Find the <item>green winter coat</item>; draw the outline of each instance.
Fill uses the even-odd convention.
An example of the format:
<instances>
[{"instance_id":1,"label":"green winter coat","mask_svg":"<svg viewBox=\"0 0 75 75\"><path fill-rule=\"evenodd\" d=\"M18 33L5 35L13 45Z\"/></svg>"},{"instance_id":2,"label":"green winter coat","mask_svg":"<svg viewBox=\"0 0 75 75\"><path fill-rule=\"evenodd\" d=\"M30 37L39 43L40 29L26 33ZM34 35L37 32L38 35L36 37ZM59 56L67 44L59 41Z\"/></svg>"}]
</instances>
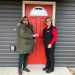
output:
<instances>
[{"instance_id":1,"label":"green winter coat","mask_svg":"<svg viewBox=\"0 0 75 75\"><path fill-rule=\"evenodd\" d=\"M32 36L33 34L33 30L31 25L24 24L20 24L20 22L17 26L17 50L20 54L24 54L29 53L33 51L34 44L34 40Z\"/></svg>"}]
</instances>

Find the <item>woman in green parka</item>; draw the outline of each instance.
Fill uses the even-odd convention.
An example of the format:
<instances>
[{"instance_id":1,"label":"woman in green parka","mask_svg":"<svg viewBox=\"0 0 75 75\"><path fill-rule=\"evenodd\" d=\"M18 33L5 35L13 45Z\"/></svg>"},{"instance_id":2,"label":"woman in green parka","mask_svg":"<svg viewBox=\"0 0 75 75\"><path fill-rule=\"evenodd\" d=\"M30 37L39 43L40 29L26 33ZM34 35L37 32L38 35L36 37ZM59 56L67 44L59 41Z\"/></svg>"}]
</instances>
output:
<instances>
[{"instance_id":1,"label":"woman in green parka","mask_svg":"<svg viewBox=\"0 0 75 75\"><path fill-rule=\"evenodd\" d=\"M18 67L18 71L19 75L22 75L22 70L27 71L25 72L30 72L30 71L27 67L27 59L29 55L29 52L30 54L33 50L34 42L34 38L39 36L37 35L39 34L34 34L32 25L30 24L27 17L25 15L22 20L18 25L17 23L17 50L19 54L19 60ZM23 69L22 67L23 64Z\"/></svg>"}]
</instances>

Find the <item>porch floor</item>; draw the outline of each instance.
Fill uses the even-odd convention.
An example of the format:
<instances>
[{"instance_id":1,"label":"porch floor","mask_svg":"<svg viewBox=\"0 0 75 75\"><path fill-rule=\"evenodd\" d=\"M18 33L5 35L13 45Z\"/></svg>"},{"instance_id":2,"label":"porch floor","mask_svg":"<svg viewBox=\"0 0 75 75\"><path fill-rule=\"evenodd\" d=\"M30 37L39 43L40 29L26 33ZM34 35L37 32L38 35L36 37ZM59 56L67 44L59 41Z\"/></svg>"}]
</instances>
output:
<instances>
[{"instance_id":1,"label":"porch floor","mask_svg":"<svg viewBox=\"0 0 75 75\"><path fill-rule=\"evenodd\" d=\"M45 66L41 65L28 65L28 68L32 71L30 72L25 72L24 70L22 75L72 75L72 74L68 69L67 67L55 67L55 68L54 72L50 73L46 73L45 71L42 71L42 68ZM0 75L18 75L17 70L19 69L16 67L0 67Z\"/></svg>"}]
</instances>

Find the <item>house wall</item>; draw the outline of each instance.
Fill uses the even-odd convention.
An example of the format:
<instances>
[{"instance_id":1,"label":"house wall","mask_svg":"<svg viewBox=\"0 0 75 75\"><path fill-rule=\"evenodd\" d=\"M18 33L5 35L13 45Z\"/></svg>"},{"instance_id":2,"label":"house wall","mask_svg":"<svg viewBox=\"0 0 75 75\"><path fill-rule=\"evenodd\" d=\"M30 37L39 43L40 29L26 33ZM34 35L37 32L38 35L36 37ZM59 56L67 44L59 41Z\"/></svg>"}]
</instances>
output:
<instances>
[{"instance_id":1,"label":"house wall","mask_svg":"<svg viewBox=\"0 0 75 75\"><path fill-rule=\"evenodd\" d=\"M16 1L0 1L0 66L16 66L18 61L18 56L17 52L12 52L10 51L10 47L11 45L15 45L16 43L16 31L14 30L16 27L17 23L21 20L22 10L22 1L18 1L14 0Z\"/></svg>"},{"instance_id":2,"label":"house wall","mask_svg":"<svg viewBox=\"0 0 75 75\"><path fill-rule=\"evenodd\" d=\"M55 66L59 66L62 67L66 66L71 67L75 67L75 1L73 0L62 0L60 1L56 1L56 26L58 30L58 36L56 44L55 55ZM22 14L22 1L17 0L15 1L0 1L0 66L17 66L18 64L18 56L17 52L12 52L10 51L10 47L11 45L15 45L16 43L16 30L15 32L16 24L21 20Z\"/></svg>"},{"instance_id":3,"label":"house wall","mask_svg":"<svg viewBox=\"0 0 75 75\"><path fill-rule=\"evenodd\" d=\"M63 0L59 1L61 2L57 1L56 12L56 26L58 30L58 39L57 40L55 53L56 59L56 67L57 65L60 66L67 66L71 67L69 66L75 67L75 0Z\"/></svg>"}]
</instances>

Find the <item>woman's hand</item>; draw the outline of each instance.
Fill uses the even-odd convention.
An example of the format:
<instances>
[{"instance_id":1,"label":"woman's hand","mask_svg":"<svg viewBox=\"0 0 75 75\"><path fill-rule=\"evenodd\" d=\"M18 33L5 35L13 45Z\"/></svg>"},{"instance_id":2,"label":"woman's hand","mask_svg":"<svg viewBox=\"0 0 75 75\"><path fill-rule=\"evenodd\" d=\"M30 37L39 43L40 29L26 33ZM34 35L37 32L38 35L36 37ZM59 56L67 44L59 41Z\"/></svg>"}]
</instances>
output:
<instances>
[{"instance_id":1,"label":"woman's hand","mask_svg":"<svg viewBox=\"0 0 75 75\"><path fill-rule=\"evenodd\" d=\"M53 46L50 44L48 44L48 48L51 48Z\"/></svg>"},{"instance_id":2,"label":"woman's hand","mask_svg":"<svg viewBox=\"0 0 75 75\"><path fill-rule=\"evenodd\" d=\"M39 35L37 34L33 34L33 37L39 37Z\"/></svg>"}]
</instances>

